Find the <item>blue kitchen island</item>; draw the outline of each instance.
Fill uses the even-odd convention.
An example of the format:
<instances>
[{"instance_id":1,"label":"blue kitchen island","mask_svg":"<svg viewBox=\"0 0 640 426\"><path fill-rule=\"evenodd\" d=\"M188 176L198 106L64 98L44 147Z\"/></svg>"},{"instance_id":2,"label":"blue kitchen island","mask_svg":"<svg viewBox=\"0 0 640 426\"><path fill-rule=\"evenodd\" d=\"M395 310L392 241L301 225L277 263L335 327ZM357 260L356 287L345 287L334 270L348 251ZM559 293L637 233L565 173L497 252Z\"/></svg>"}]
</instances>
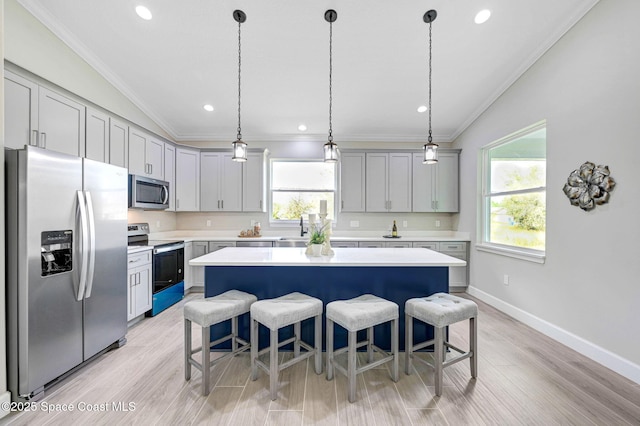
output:
<instances>
[{"instance_id":1,"label":"blue kitchen island","mask_svg":"<svg viewBox=\"0 0 640 426\"><path fill-rule=\"evenodd\" d=\"M448 292L448 279L449 267L465 267L467 262L434 251L422 248L334 248L334 256L312 257L305 254L306 248L272 248L228 247L191 260L190 266L205 266L205 297L211 297L228 290L235 289L255 294L259 300L277 297L295 291L319 298L325 306L331 301L352 298L367 293L375 295L397 303L400 309L400 350L404 349L404 304L408 298L427 296L437 292ZM376 346L389 350L390 346L390 324L376 327L375 335ZM432 327L417 323L414 328L415 340L424 340L432 336ZM211 328L212 341L229 333L231 324L220 324ZM240 336L249 341L250 320L248 314L239 319ZM313 342L313 324L310 320L302 326L303 340ZM340 327L336 327L335 341L336 347L346 346L346 332ZM260 326L260 342L266 346L269 340L268 330ZM287 328L281 330L282 338L291 336L292 331ZM229 341L226 346L221 344L220 349L229 349ZM323 348L325 323L323 319Z\"/></svg>"}]
</instances>

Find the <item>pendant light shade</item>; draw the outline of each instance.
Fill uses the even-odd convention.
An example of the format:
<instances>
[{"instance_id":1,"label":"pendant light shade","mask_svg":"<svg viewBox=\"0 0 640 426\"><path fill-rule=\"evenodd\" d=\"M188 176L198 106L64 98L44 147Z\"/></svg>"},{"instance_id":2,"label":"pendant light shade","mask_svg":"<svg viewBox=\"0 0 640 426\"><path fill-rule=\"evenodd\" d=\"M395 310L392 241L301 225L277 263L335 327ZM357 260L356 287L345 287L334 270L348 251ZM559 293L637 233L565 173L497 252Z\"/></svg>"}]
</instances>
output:
<instances>
[{"instance_id":1,"label":"pendant light shade","mask_svg":"<svg viewBox=\"0 0 640 426\"><path fill-rule=\"evenodd\" d=\"M232 147L233 153L232 160L240 162L244 162L247 161L247 144L242 141L241 130L241 24L246 21L246 14L240 10L235 10L233 13L234 20L238 23L238 117L237 140L232 143Z\"/></svg>"},{"instance_id":2,"label":"pendant light shade","mask_svg":"<svg viewBox=\"0 0 640 426\"><path fill-rule=\"evenodd\" d=\"M324 144L324 162L337 162L339 158L338 146L333 142L332 127L332 24L337 20L337 11L330 9L326 11L324 16L326 21L330 23L329 46L329 129L328 142Z\"/></svg>"},{"instance_id":3,"label":"pendant light shade","mask_svg":"<svg viewBox=\"0 0 640 426\"><path fill-rule=\"evenodd\" d=\"M432 87L431 83L432 79L432 22L437 18L437 12L434 10L428 10L423 17L424 22L429 24L429 57L428 92L429 99L428 97L429 106L428 104L429 116L428 143L424 145L423 149L424 151L424 155L423 164L436 164L438 161L438 153L437 155L438 144L433 143L431 122L432 114Z\"/></svg>"}]
</instances>

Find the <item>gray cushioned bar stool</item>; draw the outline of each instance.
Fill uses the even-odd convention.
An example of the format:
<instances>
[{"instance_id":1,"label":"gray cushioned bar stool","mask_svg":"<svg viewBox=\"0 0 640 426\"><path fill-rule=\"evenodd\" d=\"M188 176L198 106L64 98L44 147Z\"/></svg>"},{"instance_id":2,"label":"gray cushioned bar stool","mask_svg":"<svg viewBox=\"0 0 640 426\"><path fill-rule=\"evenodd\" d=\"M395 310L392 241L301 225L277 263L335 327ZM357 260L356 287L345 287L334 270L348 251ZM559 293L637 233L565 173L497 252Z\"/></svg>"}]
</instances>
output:
<instances>
[{"instance_id":1,"label":"gray cushioned bar stool","mask_svg":"<svg viewBox=\"0 0 640 426\"><path fill-rule=\"evenodd\" d=\"M202 372L203 377L202 384L202 393L206 396L210 391L210 368L220 361L249 349L249 343L238 337L238 316L248 312L251 305L258 300L255 295L236 290L231 290L213 297L187 302L184 307L185 341L185 380L190 380L192 365ZM231 334L211 342L210 326L231 319ZM231 340L232 350L223 356L212 361L210 359L210 348L228 340ZM192 322L202 326L202 345L192 350L192 340L191 327ZM202 350L202 365L194 360L192 355Z\"/></svg>"},{"instance_id":2,"label":"gray cushioned bar stool","mask_svg":"<svg viewBox=\"0 0 640 426\"><path fill-rule=\"evenodd\" d=\"M411 374L411 361L415 359L423 362L435 369L435 389L437 397L442 395L442 369L469 357L471 374L473 378L477 378L477 320L478 310L477 305L473 301L446 293L437 293L428 297L408 299L405 305L405 341L406 351L405 374ZM466 352L445 341L445 329L448 325L469 319L469 350ZM413 345L413 318L434 326L434 339ZM434 344L434 365L424 360L413 356L413 352ZM445 361L446 347L462 354L450 360Z\"/></svg>"},{"instance_id":3,"label":"gray cushioned bar stool","mask_svg":"<svg viewBox=\"0 0 640 426\"><path fill-rule=\"evenodd\" d=\"M298 292L294 292L277 298L258 301L251 306L251 352L252 380L256 380L258 376L258 367L262 368L270 377L270 392L272 401L277 399L277 388L279 372L293 365L315 355L315 370L317 375L322 372L322 320L323 304L321 300ZM315 334L314 332L315 348L300 339L301 321L314 317ZM270 329L270 346L258 352L259 344L259 338L258 334L259 323ZM278 363L278 348L290 343L294 343L294 358L282 363ZM281 342L278 338L278 330L289 325L294 325L294 336ZM257 358L265 352L269 352L269 367ZM300 351L301 347L307 351L301 355Z\"/></svg>"},{"instance_id":4,"label":"gray cushioned bar stool","mask_svg":"<svg viewBox=\"0 0 640 426\"><path fill-rule=\"evenodd\" d=\"M348 383L348 402L354 402L356 394L356 375L387 362L392 362L391 377L394 382L398 382L398 367L399 309L398 304L370 294L366 294L349 300L341 300L328 303L326 307L327 369L327 379L332 380L334 368L346 376ZM381 324L391 321L391 354L390 354L374 345L374 326ZM348 346L334 351L334 322L348 331ZM356 369L356 349L363 346L367 346L368 364ZM348 352L346 369L335 361L335 355ZM367 339L357 343L357 331L367 329ZM383 354L383 358L373 362L373 351Z\"/></svg>"}]
</instances>

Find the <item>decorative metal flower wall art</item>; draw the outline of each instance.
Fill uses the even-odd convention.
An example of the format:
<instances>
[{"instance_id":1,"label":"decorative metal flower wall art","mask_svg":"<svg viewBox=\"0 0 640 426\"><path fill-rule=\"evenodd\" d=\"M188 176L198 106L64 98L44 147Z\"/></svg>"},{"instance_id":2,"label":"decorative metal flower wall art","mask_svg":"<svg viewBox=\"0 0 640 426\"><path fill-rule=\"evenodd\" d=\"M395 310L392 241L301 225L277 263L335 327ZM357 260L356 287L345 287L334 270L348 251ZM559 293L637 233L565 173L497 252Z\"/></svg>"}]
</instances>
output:
<instances>
[{"instance_id":1,"label":"decorative metal flower wall art","mask_svg":"<svg viewBox=\"0 0 640 426\"><path fill-rule=\"evenodd\" d=\"M585 162L580 168L571 172L563 189L564 193L569 199L571 204L579 207L585 211L592 210L596 205L600 205L608 202L610 197L610 191L612 191L615 185L614 179L610 175L609 166L603 165L596 166L593 162Z\"/></svg>"}]
</instances>

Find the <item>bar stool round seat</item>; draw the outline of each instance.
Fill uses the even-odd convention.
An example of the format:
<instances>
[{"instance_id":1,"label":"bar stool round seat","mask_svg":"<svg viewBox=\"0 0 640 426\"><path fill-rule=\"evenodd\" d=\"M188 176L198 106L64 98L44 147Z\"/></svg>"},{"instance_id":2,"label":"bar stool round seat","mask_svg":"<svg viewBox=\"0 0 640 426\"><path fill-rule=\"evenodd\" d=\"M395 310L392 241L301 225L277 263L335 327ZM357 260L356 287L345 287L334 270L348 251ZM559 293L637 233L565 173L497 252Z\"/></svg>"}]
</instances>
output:
<instances>
[{"instance_id":1,"label":"bar stool round seat","mask_svg":"<svg viewBox=\"0 0 640 426\"><path fill-rule=\"evenodd\" d=\"M210 368L222 360L249 349L250 343L238 337L238 317L243 314L248 313L252 304L257 301L257 296L237 290L230 290L216 296L187 302L183 309L185 325L185 380L191 380L191 366L195 367L202 372L203 377L202 384L202 393L206 396L210 391ZM213 342L210 341L210 327L214 325L231 319L231 333ZM231 339L232 351L211 362L210 355L211 348ZM202 327L202 346L192 349L192 322ZM193 359L192 355L202 350L202 364Z\"/></svg>"},{"instance_id":2,"label":"bar stool round seat","mask_svg":"<svg viewBox=\"0 0 640 426\"><path fill-rule=\"evenodd\" d=\"M444 368L463 360L469 358L472 379L477 377L477 322L478 308L476 303L470 300L446 293L437 293L427 297L407 299L405 306L405 354L406 358L405 371L407 375L411 374L412 360L419 360L435 369L435 389L437 397L442 395L442 373ZM449 325L469 319L469 350L465 352L449 343L445 338L446 329ZM413 318L434 326L434 339L414 344L413 339ZM413 352L434 344L434 363L415 357ZM450 360L445 360L447 347L461 354Z\"/></svg>"},{"instance_id":3,"label":"bar stool round seat","mask_svg":"<svg viewBox=\"0 0 640 426\"><path fill-rule=\"evenodd\" d=\"M321 300L298 292L294 292L277 298L262 300L251 305L251 352L252 380L256 380L258 376L258 368L262 369L270 376L270 395L272 400L277 400L277 388L279 372L310 357L315 355L315 370L317 375L322 372L322 320L323 304ZM301 322L314 317L314 346L301 340ZM294 358L282 363L278 363L278 348L293 342ZM259 352L259 324L266 326L270 331L270 345ZM278 336L278 330L293 324L293 337L280 342ZM262 362L258 357L269 351L269 366ZM301 354L301 347L307 351Z\"/></svg>"},{"instance_id":4,"label":"bar stool round seat","mask_svg":"<svg viewBox=\"0 0 640 426\"><path fill-rule=\"evenodd\" d=\"M327 304L326 308L327 364L327 379L332 380L334 368L346 376L348 383L348 402L354 402L356 393L356 375L387 362L392 362L391 377L395 383L398 379L398 331L399 306L395 303L371 294L365 294L352 299L335 301ZM391 321L391 354L374 345L374 327ZM348 331L348 346L334 351L334 322ZM362 367L356 369L356 352L358 347L367 346L368 363ZM335 356L347 351L347 369L336 362ZM367 329L367 339L361 342L357 342L357 332ZM373 363L373 352L381 353L384 357Z\"/></svg>"}]
</instances>

